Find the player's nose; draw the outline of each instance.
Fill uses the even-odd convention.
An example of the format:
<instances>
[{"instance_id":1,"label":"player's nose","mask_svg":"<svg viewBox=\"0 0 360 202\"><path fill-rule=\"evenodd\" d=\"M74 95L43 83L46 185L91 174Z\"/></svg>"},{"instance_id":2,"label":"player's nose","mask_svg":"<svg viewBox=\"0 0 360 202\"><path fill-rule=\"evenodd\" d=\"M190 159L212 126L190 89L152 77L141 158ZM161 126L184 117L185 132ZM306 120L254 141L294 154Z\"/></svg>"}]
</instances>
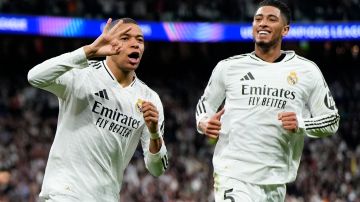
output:
<instances>
[{"instance_id":1,"label":"player's nose","mask_svg":"<svg viewBox=\"0 0 360 202\"><path fill-rule=\"evenodd\" d=\"M134 48L139 48L140 46L140 44L137 39L133 38L130 40L130 46Z\"/></svg>"}]
</instances>

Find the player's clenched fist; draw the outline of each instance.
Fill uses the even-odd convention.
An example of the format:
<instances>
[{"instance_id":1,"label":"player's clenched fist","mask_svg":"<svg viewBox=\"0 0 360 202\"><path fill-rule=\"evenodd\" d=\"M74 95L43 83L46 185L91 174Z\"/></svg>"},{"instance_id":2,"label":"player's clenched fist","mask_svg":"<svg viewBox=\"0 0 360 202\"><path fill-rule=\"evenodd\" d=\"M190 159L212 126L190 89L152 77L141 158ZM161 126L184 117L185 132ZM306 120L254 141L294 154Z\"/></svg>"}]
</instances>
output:
<instances>
[{"instance_id":1,"label":"player's clenched fist","mask_svg":"<svg viewBox=\"0 0 360 202\"><path fill-rule=\"evenodd\" d=\"M278 114L278 121L279 119L282 123L283 128L292 132L296 132L298 128L298 123L297 119L296 114L295 112L282 112Z\"/></svg>"},{"instance_id":2,"label":"player's clenched fist","mask_svg":"<svg viewBox=\"0 0 360 202\"><path fill-rule=\"evenodd\" d=\"M200 121L199 126L203 133L207 136L211 138L217 139L219 135L221 128L221 124L220 119L222 115L223 115L225 110L224 109L224 108L218 112L208 120Z\"/></svg>"},{"instance_id":3,"label":"player's clenched fist","mask_svg":"<svg viewBox=\"0 0 360 202\"><path fill-rule=\"evenodd\" d=\"M157 108L152 103L147 101L143 101L142 106L142 110L144 119L146 124L148 128L150 133L158 133L158 122L159 116Z\"/></svg>"}]
</instances>

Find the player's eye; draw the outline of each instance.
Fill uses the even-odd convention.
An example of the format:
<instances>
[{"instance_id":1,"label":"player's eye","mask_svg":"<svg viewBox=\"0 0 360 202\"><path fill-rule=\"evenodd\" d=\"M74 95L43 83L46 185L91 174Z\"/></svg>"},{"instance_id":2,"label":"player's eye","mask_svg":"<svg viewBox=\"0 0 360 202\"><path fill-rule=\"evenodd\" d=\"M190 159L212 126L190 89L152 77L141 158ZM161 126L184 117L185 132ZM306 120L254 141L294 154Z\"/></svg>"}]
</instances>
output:
<instances>
[{"instance_id":1,"label":"player's eye","mask_svg":"<svg viewBox=\"0 0 360 202\"><path fill-rule=\"evenodd\" d=\"M260 17L256 17L255 16L254 21L258 22L262 20L262 18Z\"/></svg>"},{"instance_id":2,"label":"player's eye","mask_svg":"<svg viewBox=\"0 0 360 202\"><path fill-rule=\"evenodd\" d=\"M268 21L275 22L278 20L278 19L274 17L272 17L268 19L270 20Z\"/></svg>"},{"instance_id":3,"label":"player's eye","mask_svg":"<svg viewBox=\"0 0 360 202\"><path fill-rule=\"evenodd\" d=\"M126 37L121 37L120 40L125 41L126 41L130 38Z\"/></svg>"}]
</instances>

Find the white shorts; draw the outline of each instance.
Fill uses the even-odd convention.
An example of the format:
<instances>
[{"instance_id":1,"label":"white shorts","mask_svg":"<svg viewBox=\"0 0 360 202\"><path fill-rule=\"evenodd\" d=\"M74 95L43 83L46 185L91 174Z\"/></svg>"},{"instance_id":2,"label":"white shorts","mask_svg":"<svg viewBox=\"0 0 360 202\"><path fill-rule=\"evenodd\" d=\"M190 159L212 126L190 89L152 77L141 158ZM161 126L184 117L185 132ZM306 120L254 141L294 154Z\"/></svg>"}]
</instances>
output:
<instances>
[{"instance_id":1,"label":"white shorts","mask_svg":"<svg viewBox=\"0 0 360 202\"><path fill-rule=\"evenodd\" d=\"M214 174L214 184L215 202L284 202L286 193L286 184L264 185L258 185L241 181L236 179L224 176L219 176L221 175Z\"/></svg>"},{"instance_id":2,"label":"white shorts","mask_svg":"<svg viewBox=\"0 0 360 202\"><path fill-rule=\"evenodd\" d=\"M77 198L72 196L67 195L63 195L57 194L59 195L53 195L51 194L46 197L40 197L40 198L39 202L78 202L82 201Z\"/></svg>"}]
</instances>

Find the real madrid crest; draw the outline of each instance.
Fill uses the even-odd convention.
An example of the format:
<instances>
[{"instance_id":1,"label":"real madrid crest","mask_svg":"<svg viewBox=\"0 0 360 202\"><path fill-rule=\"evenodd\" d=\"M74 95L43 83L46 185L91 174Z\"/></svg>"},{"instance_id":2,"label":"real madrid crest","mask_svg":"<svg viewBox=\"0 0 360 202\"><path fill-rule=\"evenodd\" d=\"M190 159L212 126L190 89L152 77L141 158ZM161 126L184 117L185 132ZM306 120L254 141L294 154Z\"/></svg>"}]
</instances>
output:
<instances>
[{"instance_id":1,"label":"real madrid crest","mask_svg":"<svg viewBox=\"0 0 360 202\"><path fill-rule=\"evenodd\" d=\"M135 105L136 111L140 113L142 112L142 105L144 101L141 99L139 97Z\"/></svg>"},{"instance_id":2,"label":"real madrid crest","mask_svg":"<svg viewBox=\"0 0 360 202\"><path fill-rule=\"evenodd\" d=\"M291 71L287 78L287 82L291 85L295 85L298 81L298 78L295 71Z\"/></svg>"}]
</instances>

